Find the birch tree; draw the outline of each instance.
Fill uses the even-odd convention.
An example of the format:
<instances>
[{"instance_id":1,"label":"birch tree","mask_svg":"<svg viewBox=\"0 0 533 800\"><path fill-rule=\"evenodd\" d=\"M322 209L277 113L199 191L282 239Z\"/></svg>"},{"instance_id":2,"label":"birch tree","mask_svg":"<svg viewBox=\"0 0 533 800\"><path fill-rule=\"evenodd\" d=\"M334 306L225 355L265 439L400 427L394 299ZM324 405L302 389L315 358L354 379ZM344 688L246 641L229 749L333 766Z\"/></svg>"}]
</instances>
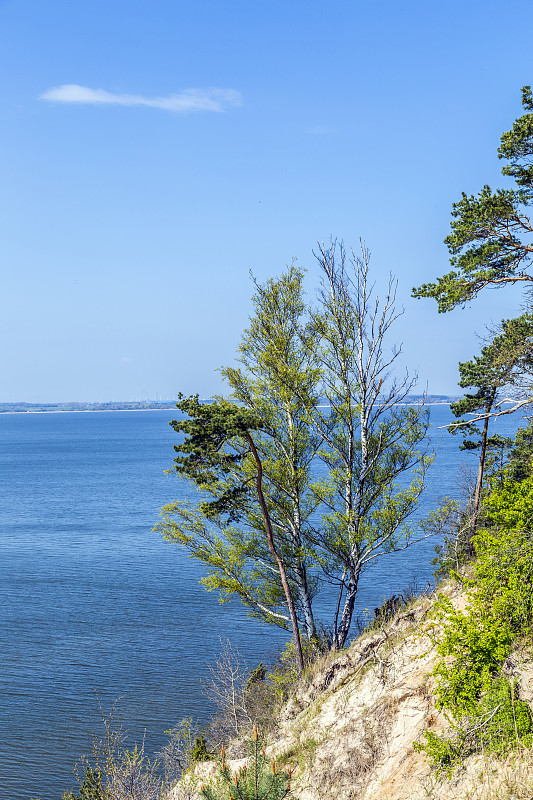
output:
<instances>
[{"instance_id":1,"label":"birch tree","mask_svg":"<svg viewBox=\"0 0 533 800\"><path fill-rule=\"evenodd\" d=\"M400 314L395 310L396 282L390 277L383 298L376 297L369 278L370 253L362 243L359 256L352 251L348 257L342 244L333 239L329 247L320 244L316 255L323 277L319 308L313 312L308 348L316 348L321 369L322 391L328 408L321 414L314 413L313 422L323 441L320 456L326 468L326 478L315 482L313 488L323 507L322 524L312 539L322 553L327 553L321 564L323 571L338 587L338 598L333 620L332 642L334 647L343 647L349 633L361 574L381 555L403 549L426 535L412 537L413 530L405 522L417 507L427 469L432 461L425 444L429 419L424 407L401 407L416 380L407 374L402 378L394 377L394 369L401 350L388 345L391 329ZM412 477L402 489L397 481L410 473Z\"/></svg>"}]
</instances>

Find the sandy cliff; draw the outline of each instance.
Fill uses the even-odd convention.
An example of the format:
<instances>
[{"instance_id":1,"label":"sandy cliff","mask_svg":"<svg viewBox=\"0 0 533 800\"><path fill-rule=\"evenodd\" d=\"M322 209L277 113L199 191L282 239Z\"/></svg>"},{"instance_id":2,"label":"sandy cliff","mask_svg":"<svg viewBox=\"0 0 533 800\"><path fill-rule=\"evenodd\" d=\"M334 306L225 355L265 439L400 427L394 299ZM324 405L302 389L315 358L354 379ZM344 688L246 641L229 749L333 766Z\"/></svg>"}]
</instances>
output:
<instances>
[{"instance_id":1,"label":"sandy cliff","mask_svg":"<svg viewBox=\"0 0 533 800\"><path fill-rule=\"evenodd\" d=\"M526 750L505 760L473 755L452 778L437 781L423 754L413 750L413 742L421 740L425 730L439 731L447 726L446 718L435 708L433 669L435 663L434 626L430 613L432 598L421 598L409 609L401 611L381 629L365 632L349 649L323 658L283 710L278 733L269 748L279 761L295 764L294 795L301 800L335 799L380 800L420 800L427 797L436 800L526 798L533 797L533 754ZM506 670L517 678L520 697L533 704L533 665L516 656L508 660ZM450 583L443 590L457 607L465 607L466 599L457 585ZM190 792L177 786L170 797L175 800ZM206 777L214 767L205 765L202 769Z\"/></svg>"}]
</instances>

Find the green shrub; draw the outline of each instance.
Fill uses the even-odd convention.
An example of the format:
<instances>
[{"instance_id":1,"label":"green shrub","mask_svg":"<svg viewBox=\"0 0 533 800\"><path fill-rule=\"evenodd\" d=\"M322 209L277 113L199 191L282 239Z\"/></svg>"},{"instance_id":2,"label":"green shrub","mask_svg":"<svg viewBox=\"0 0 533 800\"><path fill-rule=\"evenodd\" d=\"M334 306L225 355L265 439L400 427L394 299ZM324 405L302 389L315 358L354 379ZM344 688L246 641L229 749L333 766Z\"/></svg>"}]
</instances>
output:
<instances>
[{"instance_id":1,"label":"green shrub","mask_svg":"<svg viewBox=\"0 0 533 800\"><path fill-rule=\"evenodd\" d=\"M533 724L530 710L527 704L515 698L515 685L499 675L492 680L489 687L479 700L471 715L461 718L458 724L452 726L450 730L442 734L428 732L424 734L425 742L413 744L415 750L424 752L435 769L437 778L443 773L450 777L454 769L460 765L465 757L478 751L491 752L503 757L511 750L521 746L529 748L533 745Z\"/></svg>"},{"instance_id":2,"label":"green shrub","mask_svg":"<svg viewBox=\"0 0 533 800\"><path fill-rule=\"evenodd\" d=\"M299 683L301 676L293 642L289 640L283 649L280 656L267 677L277 701L278 706L287 700L293 689ZM320 649L316 642L302 638L301 644L305 667L308 667L320 654Z\"/></svg>"},{"instance_id":3,"label":"green shrub","mask_svg":"<svg viewBox=\"0 0 533 800\"><path fill-rule=\"evenodd\" d=\"M102 773L98 768L94 768L87 766L85 770L85 774L79 788L79 794L75 795L71 792L67 792L63 794L63 800L106 800L107 795L102 785Z\"/></svg>"},{"instance_id":4,"label":"green shrub","mask_svg":"<svg viewBox=\"0 0 533 800\"><path fill-rule=\"evenodd\" d=\"M444 628L437 646L438 660L434 673L437 678L437 707L451 714L454 720L451 733L442 735L426 732L424 743L415 746L424 751L438 771L450 771L467 755L480 749L502 754L519 745L530 747L533 742L531 714L528 705L514 698L515 686L500 675L500 669L516 641L531 636L531 625L533 621L533 536L530 532L533 528L533 479L529 478L518 485L506 480L503 486L495 490L483 502L486 518L492 527L479 531L474 540L477 557L471 577L463 580L467 587L469 603L464 614L456 610L449 599L441 596L435 607L435 615Z\"/></svg>"},{"instance_id":5,"label":"green shrub","mask_svg":"<svg viewBox=\"0 0 533 800\"><path fill-rule=\"evenodd\" d=\"M447 735L441 735L428 731L424 733L425 742L417 742L413 743L413 749L418 752L424 752L434 769L437 778L444 774L450 778L454 769L461 764L462 759L461 744L459 737Z\"/></svg>"},{"instance_id":6,"label":"green shrub","mask_svg":"<svg viewBox=\"0 0 533 800\"><path fill-rule=\"evenodd\" d=\"M197 762L209 760L212 757L207 748L206 737L203 735L197 735L195 737L193 746L191 750L191 758L192 762Z\"/></svg>"},{"instance_id":7,"label":"green shrub","mask_svg":"<svg viewBox=\"0 0 533 800\"><path fill-rule=\"evenodd\" d=\"M472 606L467 615L455 610L448 598L441 598L437 604L435 612L444 624L442 637L437 645L437 653L441 656L433 672L437 677L437 707L450 711L456 716L475 713L479 697L490 688L493 676L501 663L509 653L512 637L509 626L479 612L478 608Z\"/></svg>"},{"instance_id":8,"label":"green shrub","mask_svg":"<svg viewBox=\"0 0 533 800\"><path fill-rule=\"evenodd\" d=\"M526 703L515 698L516 690L516 682L511 683L503 677L498 677L493 680L492 685L488 692L480 698L476 712L471 721L471 733L478 747L474 748L496 753L502 756L515 746L524 746L529 748L533 742L533 727L530 709Z\"/></svg>"}]
</instances>

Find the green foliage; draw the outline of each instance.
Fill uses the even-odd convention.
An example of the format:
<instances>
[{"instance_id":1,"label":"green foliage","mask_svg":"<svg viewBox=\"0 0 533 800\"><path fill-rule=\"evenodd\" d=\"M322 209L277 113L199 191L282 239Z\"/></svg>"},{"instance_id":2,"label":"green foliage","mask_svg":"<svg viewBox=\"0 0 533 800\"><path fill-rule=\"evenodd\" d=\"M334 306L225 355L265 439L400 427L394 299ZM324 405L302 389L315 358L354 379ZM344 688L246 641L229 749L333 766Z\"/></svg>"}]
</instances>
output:
<instances>
[{"instance_id":1,"label":"green foliage","mask_svg":"<svg viewBox=\"0 0 533 800\"><path fill-rule=\"evenodd\" d=\"M437 778L444 774L449 778L453 772L462 762L462 754L460 744L455 736L440 735L427 730L424 734L424 742L413 742L413 749L418 752L424 752L427 758L435 770L435 774Z\"/></svg>"},{"instance_id":2,"label":"green foliage","mask_svg":"<svg viewBox=\"0 0 533 800\"><path fill-rule=\"evenodd\" d=\"M293 642L287 642L278 659L267 676L267 678L271 686L278 705L280 705L287 700L300 677ZM319 653L320 649L315 641L306 640L302 642L302 647L305 665L307 666L312 663Z\"/></svg>"},{"instance_id":3,"label":"green foliage","mask_svg":"<svg viewBox=\"0 0 533 800\"><path fill-rule=\"evenodd\" d=\"M473 713L477 705L480 695L489 689L494 675L499 665L508 655L512 638L511 631L508 624L483 613L476 607L470 609L470 613L466 615L454 609L449 599L442 597L435 610L445 622L444 632L437 646L437 652L441 657L433 673L438 677L437 706L450 711L456 716Z\"/></svg>"},{"instance_id":4,"label":"green foliage","mask_svg":"<svg viewBox=\"0 0 533 800\"><path fill-rule=\"evenodd\" d=\"M491 343L482 348L481 354L470 361L459 363L460 380L459 385L464 388L477 388L476 393L466 393L462 399L450 405L451 412L460 419L468 414L489 414L498 400L498 392L520 381L523 375L530 367L533 355L533 315L526 313L515 319L503 320L501 324L501 333L495 336ZM459 428L456 422L449 427L451 433L462 432L465 437L469 434L481 434L474 425L464 425L464 421ZM466 440L463 445L463 449L471 449L479 447L481 443ZM497 447L502 443L497 439L486 443Z\"/></svg>"},{"instance_id":5,"label":"green foliage","mask_svg":"<svg viewBox=\"0 0 533 800\"><path fill-rule=\"evenodd\" d=\"M532 113L527 113L515 121L511 130L502 135L500 147L498 151L498 157L507 159L511 162L502 169L503 174L513 177L518 185L523 187L529 195L533 181L533 165L527 160L533 149L533 117ZM522 91L522 106L528 112L533 112L533 97L530 86L523 86ZM526 160L524 164L520 161Z\"/></svg>"},{"instance_id":6,"label":"green foliage","mask_svg":"<svg viewBox=\"0 0 533 800\"><path fill-rule=\"evenodd\" d=\"M437 666L439 705L457 715L472 713L481 694L487 690L499 666L508 655L513 641L529 634L533 615L533 598L530 588L533 577L533 535L529 532L533 518L533 479L529 479L520 484L507 483L502 489L495 490L484 502L484 508L493 527L479 532L475 538L477 556L472 577L466 580L470 602L466 615L454 609L449 599L442 597L436 606L437 617L444 623L444 631L437 648L442 659Z\"/></svg>"},{"instance_id":7,"label":"green foliage","mask_svg":"<svg viewBox=\"0 0 533 800\"><path fill-rule=\"evenodd\" d=\"M229 800L253 800L282 800L290 794L291 772L279 770L274 759L269 759L258 737L257 729L254 728L253 735L249 745L249 757L248 764L242 767L235 773L231 772L225 761L225 752L223 747L219 773L214 784L207 786L202 786L201 792L205 800Z\"/></svg>"},{"instance_id":8,"label":"green foliage","mask_svg":"<svg viewBox=\"0 0 533 800\"><path fill-rule=\"evenodd\" d=\"M433 297L437 302L439 312L446 312L473 299L487 286L500 287L506 284L527 283L533 281L530 271L533 255L533 227L527 214L533 199L533 108L531 88L525 85L522 90L522 103L526 113L515 121L512 130L503 134L498 155L509 162L502 170L503 174L514 178L518 188L493 190L486 184L477 196L464 194L453 206L450 234L445 238L453 270L433 282L413 289L413 297ZM501 473L504 450L510 443L488 436L489 416L494 414L501 397L500 392L512 387L521 399L517 407L530 402L530 392L533 345L533 315L524 314L516 319L502 321L502 331L473 361L459 363L461 387L478 389L450 406L458 419L472 413L484 420L483 431L464 419L449 428L453 432L461 431L463 435L463 449L474 450L480 448L479 468L474 498L471 531L475 533L478 523L478 514L482 493L486 457L490 459L495 477Z\"/></svg>"},{"instance_id":9,"label":"green foliage","mask_svg":"<svg viewBox=\"0 0 533 800\"><path fill-rule=\"evenodd\" d=\"M312 395L318 381L312 358L300 345L303 307L302 271L292 266L279 279L256 285L255 313L239 347L239 367L221 370L231 386L235 403L219 399L212 403L199 404L198 398L181 399L178 408L190 418L171 422L177 432L187 437L177 448L176 471L194 483L203 494L199 504L173 503L163 509L163 521L159 527L166 539L179 542L210 568L204 582L207 588L220 590L221 602L236 594L255 618L295 631L297 616L310 637L315 631L311 602L318 585L313 547L302 539L318 503L310 489L310 466L318 445L309 424L307 406L317 400Z\"/></svg>"},{"instance_id":10,"label":"green foliage","mask_svg":"<svg viewBox=\"0 0 533 800\"><path fill-rule=\"evenodd\" d=\"M533 315L525 314L516 319L501 321L501 331L473 360L459 364L460 379L459 386L477 388L477 393L467 393L462 399L450 405L452 413L461 420L447 428L452 434L463 433L462 450L480 450L478 472L472 506L470 538L477 530L480 504L487 473L492 482L501 479L507 453L512 443L509 438L489 435L490 418L501 403L502 391L508 392L510 388L524 383L525 376L530 373L533 355ZM465 420L467 414L483 420L482 431L472 422ZM469 551L472 556L474 551L469 545Z\"/></svg>"},{"instance_id":11,"label":"green foliage","mask_svg":"<svg viewBox=\"0 0 533 800\"><path fill-rule=\"evenodd\" d=\"M382 303L372 295L366 250L345 265L343 248L335 243L319 257L325 281L316 309L305 303L302 271L292 264L278 279L255 284L254 313L240 343L236 366L222 369L235 402L220 399L201 404L197 397L181 398L178 407L189 418L171 423L184 440L176 446L175 470L201 490L198 504L178 500L164 507L158 529L168 541L176 542L207 566L208 573L202 581L208 590L219 590L221 603L236 594L255 618L295 631L300 627L308 639L317 641L320 628L332 630L329 645L342 648L349 633L361 573L384 553L402 550L417 538L408 518L417 508L431 458L427 451L428 414L424 408L401 406L412 384L408 376L396 383L390 369L400 351L386 352L385 339L398 315L394 309L395 289L392 279ZM314 601L323 584L333 584L338 590L327 625L315 619ZM325 478L315 477L319 460L325 465Z\"/></svg>"},{"instance_id":12,"label":"green foliage","mask_svg":"<svg viewBox=\"0 0 533 800\"><path fill-rule=\"evenodd\" d=\"M299 618L308 638L315 635L315 623L312 606L319 585L315 550L306 535L312 525L311 519L319 504L312 490L311 466L321 441L310 423L310 411L318 402L319 371L315 351L302 345L308 323L303 290L303 271L293 263L280 277L261 284L255 281L254 310L249 326L243 333L238 350L236 367L227 367L221 370L231 389L233 398L262 420L262 434L254 437L262 460L264 486L277 543L285 564ZM245 520L251 529L257 528L257 516L250 508ZM261 558L263 565L270 560L266 553Z\"/></svg>"},{"instance_id":13,"label":"green foliage","mask_svg":"<svg viewBox=\"0 0 533 800\"><path fill-rule=\"evenodd\" d=\"M281 586L285 598L296 648L303 668L298 620L294 602L294 593L287 578L285 563L291 564L292 559L279 552L275 543L273 523L263 486L265 455L260 454L250 432L265 429L266 423L253 408L246 408L220 398L212 403L201 404L196 395L185 399L181 396L177 406L189 418L170 423L178 433L186 433L185 439L173 449L182 454L175 458L175 470L194 484L208 498L192 509L188 504L176 503L172 513L189 522L185 528L169 518L169 508L163 509L166 516L163 528L166 536L175 530L177 540L188 545L193 554L200 549L201 559L212 565L212 552L216 560L216 568L220 565L219 551L226 546L228 535L225 529L229 523L243 519L245 526L251 523L254 551L269 551L268 564L261 558L257 560L262 569L271 572L269 583L274 583L275 595L270 597L270 606L279 604ZM258 600L253 591L247 591L234 571L230 576L235 590L256 613L261 612L271 621L283 620L287 624L287 618ZM212 524L217 524L226 535L223 539L215 539L214 547L204 547L210 538ZM229 570L223 566L222 577L225 589ZM249 541L242 528L237 532L237 537ZM217 569L210 577L217 583L219 573ZM199 526L201 531L200 536L189 534ZM259 592L265 585L258 584ZM229 556L234 555L226 547Z\"/></svg>"},{"instance_id":14,"label":"green foliage","mask_svg":"<svg viewBox=\"0 0 533 800\"><path fill-rule=\"evenodd\" d=\"M178 409L189 416L185 419L169 422L177 433L184 433L186 437L182 443L173 447L179 455L175 459L175 471L181 476L191 481L201 490L214 494L212 490L213 484L218 488L216 499L200 503L200 509L208 519L224 513L231 520L239 519L242 496L250 492L247 484L239 480L224 484L224 477L233 476L236 466L249 456L249 447L243 449L242 442L247 440L247 433L261 427L261 421L255 413L220 398L212 403L200 403L197 395L185 398L180 393L180 401L176 404Z\"/></svg>"},{"instance_id":15,"label":"green foliage","mask_svg":"<svg viewBox=\"0 0 533 800\"><path fill-rule=\"evenodd\" d=\"M191 750L191 761L196 762L210 760L211 755L208 751L207 747L206 738L204 735L199 735L195 737L193 746Z\"/></svg>"},{"instance_id":16,"label":"green foliage","mask_svg":"<svg viewBox=\"0 0 533 800\"><path fill-rule=\"evenodd\" d=\"M500 528L500 532L494 534L484 533L481 541L489 541L501 557L506 551L506 536L527 542L531 535L527 532L533 529L533 477L529 477L517 484L508 478L503 487L495 490L484 500L484 506L491 524ZM489 545L485 544L485 552L489 550Z\"/></svg>"},{"instance_id":17,"label":"green foliage","mask_svg":"<svg viewBox=\"0 0 533 800\"><path fill-rule=\"evenodd\" d=\"M426 731L424 735L424 742L412 744L415 750L424 752L435 770L437 778L444 773L448 778L468 755L482 750L503 757L512 749L520 746L530 748L533 744L533 726L530 709L526 702L515 699L516 685L501 677L497 677L492 682L469 716L462 718L460 724L452 726L450 730L442 734Z\"/></svg>"},{"instance_id":18,"label":"green foliage","mask_svg":"<svg viewBox=\"0 0 533 800\"><path fill-rule=\"evenodd\" d=\"M435 297L439 312L446 312L471 300L486 286L499 286L509 283L533 280L527 271L531 262L531 236L533 229L525 212L533 197L533 168L531 158L533 154L533 109L531 88L527 86L522 88L522 104L526 113L515 121L512 129L502 135L498 156L510 162L502 169L503 174L514 178L519 189L499 189L493 192L487 184L477 196L464 194L453 206L451 232L445 240L451 256L451 263L454 269L433 283L427 283L413 290L413 297Z\"/></svg>"},{"instance_id":19,"label":"green foliage","mask_svg":"<svg viewBox=\"0 0 533 800\"><path fill-rule=\"evenodd\" d=\"M502 488L495 489L484 501L484 509L491 527L480 531L475 538L477 558L470 577L464 580L467 587L469 603L464 613L455 609L448 598L441 596L435 608L436 618L444 627L437 643L438 661L434 671L437 681L437 706L456 719L452 736L427 733L425 744L419 746L440 769L450 770L467 754L481 748L500 753L520 744L530 746L533 742L531 714L527 705L515 699L515 686L502 677L500 669L516 641L531 637L531 626L533 622L533 597L531 591L533 574L533 477L518 484L506 482Z\"/></svg>"},{"instance_id":20,"label":"green foliage","mask_svg":"<svg viewBox=\"0 0 533 800\"><path fill-rule=\"evenodd\" d=\"M75 795L71 792L63 793L63 800L108 800L108 796L102 784L102 773L100 769L86 766L85 773L79 789L79 793Z\"/></svg>"},{"instance_id":21,"label":"green foliage","mask_svg":"<svg viewBox=\"0 0 533 800\"><path fill-rule=\"evenodd\" d=\"M533 423L531 420L527 426L519 429L516 434L513 447L510 453L509 460L507 466L507 476L511 482L516 483L523 481L533 474Z\"/></svg>"},{"instance_id":22,"label":"green foliage","mask_svg":"<svg viewBox=\"0 0 533 800\"><path fill-rule=\"evenodd\" d=\"M185 501L175 501L162 508L162 521L158 527L167 541L183 545L191 556L203 562L208 569L208 574L200 581L208 591L218 590L220 602L227 602L235 594L248 608L250 615L267 622L273 623L287 630L289 626L288 618L281 607L284 599L282 590L263 539L258 535L244 536L241 528L227 523L220 515L209 520L194 506Z\"/></svg>"},{"instance_id":23,"label":"green foliage","mask_svg":"<svg viewBox=\"0 0 533 800\"><path fill-rule=\"evenodd\" d=\"M481 698L475 713L471 720L470 737L474 737L473 751L482 748L486 751L496 753L500 756L505 756L512 746L523 746L529 748L533 743L533 727L530 709L526 703L515 698L516 692L516 682L512 683L503 677L499 677L494 680L489 691Z\"/></svg>"}]
</instances>

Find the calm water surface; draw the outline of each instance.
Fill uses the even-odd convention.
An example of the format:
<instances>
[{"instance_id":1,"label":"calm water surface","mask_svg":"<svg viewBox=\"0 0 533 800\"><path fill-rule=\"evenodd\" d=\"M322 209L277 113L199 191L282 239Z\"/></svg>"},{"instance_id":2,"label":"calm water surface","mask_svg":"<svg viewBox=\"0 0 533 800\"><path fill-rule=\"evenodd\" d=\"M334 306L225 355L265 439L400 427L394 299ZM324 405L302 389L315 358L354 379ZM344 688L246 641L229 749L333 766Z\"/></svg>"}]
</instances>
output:
<instances>
[{"instance_id":1,"label":"calm water surface","mask_svg":"<svg viewBox=\"0 0 533 800\"><path fill-rule=\"evenodd\" d=\"M58 800L64 790L74 785L72 767L81 754L90 750L91 732L100 730L99 702L106 712L118 698L119 715L132 740L145 738L147 752L154 753L166 742L165 731L187 715L202 721L211 712L200 686L224 641L229 637L253 666L269 657L287 636L250 620L237 602L221 605L198 584L202 568L152 532L160 507L171 499L189 495L189 489L176 476L163 474L171 464L176 435L167 424L173 413L164 411L0 415L0 581L2 601L0 620L1 661L0 666L0 792L5 800ZM363 581L358 610L370 609L415 578L423 585L431 576L434 541L428 540L403 553L381 559ZM452 419L447 406L435 406L431 410L434 440L440 443L436 461L431 469L423 505L427 512L443 495L459 495L458 467L461 462L474 463L473 457L458 452L459 439L436 429ZM517 422L503 417L496 430L503 434L514 431Z\"/></svg>"}]
</instances>

